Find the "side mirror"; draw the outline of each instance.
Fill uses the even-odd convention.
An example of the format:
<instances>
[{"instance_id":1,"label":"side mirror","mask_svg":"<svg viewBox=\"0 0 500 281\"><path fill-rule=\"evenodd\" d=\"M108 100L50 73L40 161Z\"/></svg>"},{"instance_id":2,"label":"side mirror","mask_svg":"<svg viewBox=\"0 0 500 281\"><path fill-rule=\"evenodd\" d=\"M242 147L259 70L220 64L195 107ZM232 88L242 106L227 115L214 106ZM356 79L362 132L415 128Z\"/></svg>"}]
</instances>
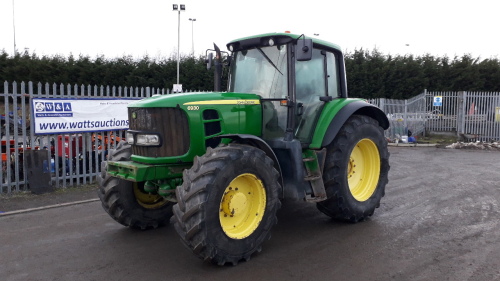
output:
<instances>
[{"instance_id":1,"label":"side mirror","mask_svg":"<svg viewBox=\"0 0 500 281\"><path fill-rule=\"evenodd\" d=\"M213 57L213 53L209 53L206 60L207 66L207 70L209 70L212 66Z\"/></svg>"},{"instance_id":2,"label":"side mirror","mask_svg":"<svg viewBox=\"0 0 500 281\"><path fill-rule=\"evenodd\" d=\"M312 59L312 39L300 39L297 41L296 48L296 57L297 61L308 61Z\"/></svg>"}]
</instances>

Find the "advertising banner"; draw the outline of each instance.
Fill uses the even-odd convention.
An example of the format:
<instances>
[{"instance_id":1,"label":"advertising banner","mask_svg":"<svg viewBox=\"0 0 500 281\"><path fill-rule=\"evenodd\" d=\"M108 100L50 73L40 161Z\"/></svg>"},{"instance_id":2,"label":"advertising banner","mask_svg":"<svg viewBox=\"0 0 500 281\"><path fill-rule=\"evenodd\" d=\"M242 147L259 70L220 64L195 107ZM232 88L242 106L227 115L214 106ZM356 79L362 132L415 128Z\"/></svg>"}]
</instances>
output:
<instances>
[{"instance_id":1,"label":"advertising banner","mask_svg":"<svg viewBox=\"0 0 500 281\"><path fill-rule=\"evenodd\" d=\"M105 131L127 129L129 128L127 105L139 100L137 99L61 99L33 98L31 106L35 129L35 134L73 133Z\"/></svg>"}]
</instances>

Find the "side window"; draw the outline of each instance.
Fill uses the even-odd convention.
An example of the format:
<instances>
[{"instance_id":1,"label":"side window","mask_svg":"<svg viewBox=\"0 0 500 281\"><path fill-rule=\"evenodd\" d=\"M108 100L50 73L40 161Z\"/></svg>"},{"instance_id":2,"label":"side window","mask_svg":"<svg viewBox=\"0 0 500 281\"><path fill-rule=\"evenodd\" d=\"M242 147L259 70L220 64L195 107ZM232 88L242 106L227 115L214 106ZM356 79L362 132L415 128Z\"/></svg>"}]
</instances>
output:
<instances>
[{"instance_id":1,"label":"side window","mask_svg":"<svg viewBox=\"0 0 500 281\"><path fill-rule=\"evenodd\" d=\"M330 52L326 52L327 67L327 71L328 91L328 95L333 97L335 98L340 96L340 85L339 80L340 82L338 60L335 54Z\"/></svg>"},{"instance_id":2,"label":"side window","mask_svg":"<svg viewBox=\"0 0 500 281\"><path fill-rule=\"evenodd\" d=\"M296 75L296 87L297 101L308 102L312 101L313 95L319 102L319 96L325 96L326 94L325 89L324 60L325 56L321 54L321 50L315 49L313 51L312 59L309 61L297 61L295 65Z\"/></svg>"}]
</instances>

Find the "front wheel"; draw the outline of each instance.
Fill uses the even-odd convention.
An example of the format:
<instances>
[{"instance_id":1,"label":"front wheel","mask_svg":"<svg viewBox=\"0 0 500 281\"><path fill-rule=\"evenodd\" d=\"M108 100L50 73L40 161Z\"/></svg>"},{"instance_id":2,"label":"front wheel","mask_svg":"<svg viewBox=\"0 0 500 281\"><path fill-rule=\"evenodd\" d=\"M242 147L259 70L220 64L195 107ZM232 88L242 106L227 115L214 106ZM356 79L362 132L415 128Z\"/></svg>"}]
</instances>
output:
<instances>
[{"instance_id":1,"label":"front wheel","mask_svg":"<svg viewBox=\"0 0 500 281\"><path fill-rule=\"evenodd\" d=\"M353 115L345 123L331 144L327 146L327 153L324 172L324 181L328 199L317 204L318 209L334 219L353 222L363 221L374 213L375 208L379 207L381 199L385 193L385 187L388 181L389 161L389 154L386 140L383 133L383 129L379 126L377 121L367 116Z\"/></svg>"},{"instance_id":2,"label":"front wheel","mask_svg":"<svg viewBox=\"0 0 500 281\"><path fill-rule=\"evenodd\" d=\"M202 259L221 265L228 263L235 265L241 260L249 260L251 255L261 249L261 244L270 237L271 227L277 222L276 213L280 205L278 194L280 187L278 180L278 173L274 167L271 159L262 151L254 147L236 144L230 145L213 149L208 148L206 154L196 158L192 168L184 172L182 186L177 187L176 193L178 204L174 206L174 225L183 242L197 255Z\"/></svg>"},{"instance_id":3,"label":"front wheel","mask_svg":"<svg viewBox=\"0 0 500 281\"><path fill-rule=\"evenodd\" d=\"M138 183L125 180L111 176L107 171L107 161L102 163L101 172L97 178L99 186L98 195L105 211L116 221L125 226L140 229L158 228L156 227L167 225L172 215L172 206L174 203L169 201L157 194L151 194L144 191L144 183ZM122 140L117 146L115 150L110 151L108 158L111 161L126 161L130 160L131 152L131 146Z\"/></svg>"}]
</instances>

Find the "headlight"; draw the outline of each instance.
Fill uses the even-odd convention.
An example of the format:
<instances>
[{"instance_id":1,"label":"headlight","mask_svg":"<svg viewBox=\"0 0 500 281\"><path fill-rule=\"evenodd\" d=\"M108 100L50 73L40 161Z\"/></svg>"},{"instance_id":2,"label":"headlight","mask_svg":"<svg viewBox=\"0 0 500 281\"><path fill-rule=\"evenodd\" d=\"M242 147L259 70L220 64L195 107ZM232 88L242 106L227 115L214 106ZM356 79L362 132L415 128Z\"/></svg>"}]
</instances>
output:
<instances>
[{"instance_id":1,"label":"headlight","mask_svg":"<svg viewBox=\"0 0 500 281\"><path fill-rule=\"evenodd\" d=\"M135 144L139 146L159 146L160 144L160 136L155 134L137 134L136 136L136 140Z\"/></svg>"},{"instance_id":2,"label":"headlight","mask_svg":"<svg viewBox=\"0 0 500 281\"><path fill-rule=\"evenodd\" d=\"M128 143L129 144L133 145L134 143L134 137L132 133L128 132L126 132L126 140Z\"/></svg>"}]
</instances>

